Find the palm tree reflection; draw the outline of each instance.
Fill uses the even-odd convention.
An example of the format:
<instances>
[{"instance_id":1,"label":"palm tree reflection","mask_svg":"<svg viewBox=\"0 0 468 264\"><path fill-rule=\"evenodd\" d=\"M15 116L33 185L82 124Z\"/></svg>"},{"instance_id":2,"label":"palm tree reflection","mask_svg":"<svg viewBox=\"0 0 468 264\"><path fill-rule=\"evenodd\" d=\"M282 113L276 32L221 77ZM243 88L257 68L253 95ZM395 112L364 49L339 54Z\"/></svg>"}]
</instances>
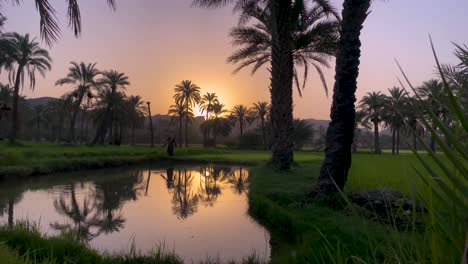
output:
<instances>
[{"instance_id":1,"label":"palm tree reflection","mask_svg":"<svg viewBox=\"0 0 468 264\"><path fill-rule=\"evenodd\" d=\"M91 230L95 224L97 219L97 211L95 202L90 200L89 197L83 197L81 204L78 200L76 194L75 185L71 185L69 189L65 189L58 200L57 198L54 202L54 206L57 212L62 215L67 217L72 220L72 223L67 223L61 224L57 222L49 224L53 229L58 230L65 234L71 235L75 239L85 242L89 242L98 235L98 232L94 232Z\"/></svg>"},{"instance_id":2,"label":"palm tree reflection","mask_svg":"<svg viewBox=\"0 0 468 264\"><path fill-rule=\"evenodd\" d=\"M182 170L178 170L176 176L174 183L174 188L172 202L172 210L175 215L180 219L186 219L191 215L197 212L198 208L199 197L198 194L194 194L191 189L193 179L192 172L185 169Z\"/></svg>"},{"instance_id":3,"label":"palm tree reflection","mask_svg":"<svg viewBox=\"0 0 468 264\"><path fill-rule=\"evenodd\" d=\"M71 236L79 241L88 242L103 233L108 234L115 232L119 232L125 225L125 219L122 213L122 207L125 202L131 200L136 201L143 193L145 189L145 185L142 171L134 171L127 175L98 183L94 185L81 183L81 188L86 196L79 200L76 195L75 184L65 189L58 199L54 200L54 207L58 213L70 219L71 223L61 224L57 222L51 224L51 227Z\"/></svg>"},{"instance_id":4,"label":"palm tree reflection","mask_svg":"<svg viewBox=\"0 0 468 264\"><path fill-rule=\"evenodd\" d=\"M231 173L228 181L230 182L235 193L240 195L247 191L248 185L248 181L249 173L247 169L240 167L240 168L236 170Z\"/></svg>"}]
</instances>

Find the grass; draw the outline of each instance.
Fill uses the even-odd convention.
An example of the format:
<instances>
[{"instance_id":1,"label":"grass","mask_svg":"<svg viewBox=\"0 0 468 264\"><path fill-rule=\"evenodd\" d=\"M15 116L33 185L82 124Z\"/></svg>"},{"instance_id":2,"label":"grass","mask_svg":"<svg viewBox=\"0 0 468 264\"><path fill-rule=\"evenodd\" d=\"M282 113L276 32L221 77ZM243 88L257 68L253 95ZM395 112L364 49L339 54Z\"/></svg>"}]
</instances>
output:
<instances>
[{"instance_id":1,"label":"grass","mask_svg":"<svg viewBox=\"0 0 468 264\"><path fill-rule=\"evenodd\" d=\"M402 232L393 227L369 221L349 210L336 210L323 205L304 202L316 181L323 156L319 153L309 151L295 152L296 164L290 172L280 172L267 165L270 157L270 152L225 149L204 149L200 147L186 148L176 150L175 161L199 161L252 164L249 199L251 215L268 228L271 234L272 256L271 263L402 263L426 261L429 256L426 233L412 230ZM115 167L150 161L168 160L163 148L135 147L123 146L119 147L107 146L65 146L45 143L35 144L27 144L14 146L0 145L0 175L25 176L91 168ZM150 256L139 256L131 253L116 257L102 256L84 246L62 238L46 238L37 233L26 229L9 230L4 228L0 230L0 241L6 241L9 249L5 253L12 257L23 256L38 258L42 261L61 263L66 260L75 263L181 263L180 259L170 252L158 249ZM411 187L418 183L417 175L413 167L421 166L414 155L405 152L399 156L364 154L353 155L353 164L346 190L353 191L374 188L393 188L410 195L413 191ZM255 258L245 259L244 263L258 263ZM216 260L207 259L205 263L217 263Z\"/></svg>"}]
</instances>

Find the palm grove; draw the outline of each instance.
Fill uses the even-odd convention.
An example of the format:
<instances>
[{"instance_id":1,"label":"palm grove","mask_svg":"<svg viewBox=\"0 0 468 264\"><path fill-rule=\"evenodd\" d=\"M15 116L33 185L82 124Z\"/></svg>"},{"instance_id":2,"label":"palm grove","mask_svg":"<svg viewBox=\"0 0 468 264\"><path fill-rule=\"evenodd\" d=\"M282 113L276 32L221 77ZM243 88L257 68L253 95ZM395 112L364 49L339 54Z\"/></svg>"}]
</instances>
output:
<instances>
[{"instance_id":1,"label":"palm grove","mask_svg":"<svg viewBox=\"0 0 468 264\"><path fill-rule=\"evenodd\" d=\"M414 136L419 133L418 119L411 110L401 113L402 105L413 105L405 92L397 88L391 89L389 98L375 92L365 96L360 104L362 112L356 114L355 105L356 80L359 72L360 46L360 34L371 5L371 0L344 0L341 18L329 1L319 0L231 0L194 0L194 6L217 7L232 3L239 14L239 24L229 32L237 49L227 61L237 65L237 71L250 66L253 74L261 67L266 65L271 74L271 82L268 88L271 93L271 103L258 102L251 108L239 104L229 112L213 93L200 94L200 88L191 81L183 81L175 87L174 103L168 111L178 125L177 138L188 146L188 127L194 115L193 109L198 103L206 119L200 129L206 146L216 145L216 136L228 134L234 123L239 129L239 133L244 134L244 125L254 120L259 120L264 148L270 148L272 152L272 161L282 169L289 169L293 162L294 136L297 132L294 127L292 94L295 86L299 93L305 88L310 69L314 69L327 91L322 70L328 67L330 58L336 57L335 78L331 111L331 121L326 133L325 159L323 163L317 189L318 193L328 194L344 187L350 167L354 136L361 127L367 127L371 122L375 133L375 152L380 154L379 137L379 128L383 125L390 127L393 137L393 152L398 153L401 132L410 131ZM144 113L149 111L138 97L125 95L125 90L129 83L127 75L114 70L104 71L97 70L95 64L72 63L69 75L57 81L57 85L70 85L74 91L55 102L58 107L50 111L57 111L58 124L68 119L70 129L68 137L70 141L77 141L75 125L79 116L84 120L91 117L97 126L92 143L103 143L106 139L113 144L120 144L124 130L129 127L133 130L142 123ZM24 76L29 77L30 88L34 88L36 73L45 74L51 67L51 59L47 51L41 48L36 40L14 33L4 33L1 40L1 67L8 72L13 87L2 86L2 94L13 94L10 140L14 142L18 128L19 89L25 85ZM41 34L49 45L55 42L60 34L53 7L47 0L39 0L36 5L41 17ZM445 68L459 88L466 84L466 66L466 47L457 46L462 66ZM419 89L421 96L430 101L441 117L445 114L435 94L438 88L435 80L424 84L424 88ZM78 5L73 1L68 1L70 5L68 15L69 23L77 37L81 30L81 19ZM115 9L115 1L107 1L111 7ZM81 129L81 134L87 134L87 129ZM384 107L393 111L381 111ZM79 122L86 128L87 122ZM38 109L37 120L41 118Z\"/></svg>"}]
</instances>

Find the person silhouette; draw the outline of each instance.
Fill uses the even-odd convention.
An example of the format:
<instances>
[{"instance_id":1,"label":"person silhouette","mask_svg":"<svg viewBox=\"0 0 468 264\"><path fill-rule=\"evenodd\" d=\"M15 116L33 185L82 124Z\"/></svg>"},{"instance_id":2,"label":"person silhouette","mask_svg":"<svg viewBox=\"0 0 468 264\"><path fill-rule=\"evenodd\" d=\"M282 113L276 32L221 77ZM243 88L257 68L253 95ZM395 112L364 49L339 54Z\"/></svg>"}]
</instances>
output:
<instances>
[{"instance_id":1,"label":"person silhouette","mask_svg":"<svg viewBox=\"0 0 468 264\"><path fill-rule=\"evenodd\" d=\"M169 156L173 156L174 154L175 149L177 145L176 142L175 138L169 137L168 136L167 143L167 152Z\"/></svg>"}]
</instances>

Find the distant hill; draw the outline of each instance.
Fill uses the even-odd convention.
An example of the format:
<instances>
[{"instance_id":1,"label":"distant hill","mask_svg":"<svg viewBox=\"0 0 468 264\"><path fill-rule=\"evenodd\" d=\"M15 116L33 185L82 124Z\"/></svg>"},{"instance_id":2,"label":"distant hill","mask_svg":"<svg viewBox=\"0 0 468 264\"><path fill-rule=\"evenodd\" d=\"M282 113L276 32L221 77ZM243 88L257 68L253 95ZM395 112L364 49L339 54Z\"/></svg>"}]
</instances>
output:
<instances>
[{"instance_id":1,"label":"distant hill","mask_svg":"<svg viewBox=\"0 0 468 264\"><path fill-rule=\"evenodd\" d=\"M26 101L31 108L33 108L39 105L45 105L51 101L57 100L57 98L49 97L38 97L40 98L36 98L26 99Z\"/></svg>"}]
</instances>

